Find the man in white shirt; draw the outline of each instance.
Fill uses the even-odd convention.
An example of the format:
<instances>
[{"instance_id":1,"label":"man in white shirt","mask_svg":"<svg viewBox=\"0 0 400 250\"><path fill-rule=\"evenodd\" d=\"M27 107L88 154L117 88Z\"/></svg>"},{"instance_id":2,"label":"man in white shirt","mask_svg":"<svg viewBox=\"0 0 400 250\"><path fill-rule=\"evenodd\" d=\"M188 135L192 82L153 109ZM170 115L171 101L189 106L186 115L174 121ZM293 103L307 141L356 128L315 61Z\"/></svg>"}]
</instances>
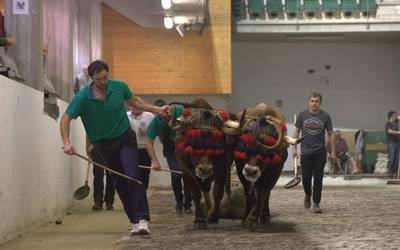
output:
<instances>
[{"instance_id":1,"label":"man in white shirt","mask_svg":"<svg viewBox=\"0 0 400 250\"><path fill-rule=\"evenodd\" d=\"M155 116L150 112L143 111L132 107L130 112L129 110L127 113L131 129L135 132L136 136L138 151L138 165L147 166L151 167L151 159L147 151L146 146L146 132L149 125L151 121ZM140 171L139 175L144 177L142 183L143 181L143 185L147 190L149 179L150 169L137 168L139 172ZM133 224L133 227L131 231L132 234L139 234L139 223L135 223L137 224Z\"/></svg>"},{"instance_id":2,"label":"man in white shirt","mask_svg":"<svg viewBox=\"0 0 400 250\"><path fill-rule=\"evenodd\" d=\"M136 134L138 150L139 150L139 165L150 166L151 166L151 160L149 154L147 153L146 146L146 142L147 140L146 135L147 129L151 121L154 117L154 115L150 112L139 110L135 108L131 108L131 111L126 112L129 119L130 125L132 129Z\"/></svg>"}]
</instances>

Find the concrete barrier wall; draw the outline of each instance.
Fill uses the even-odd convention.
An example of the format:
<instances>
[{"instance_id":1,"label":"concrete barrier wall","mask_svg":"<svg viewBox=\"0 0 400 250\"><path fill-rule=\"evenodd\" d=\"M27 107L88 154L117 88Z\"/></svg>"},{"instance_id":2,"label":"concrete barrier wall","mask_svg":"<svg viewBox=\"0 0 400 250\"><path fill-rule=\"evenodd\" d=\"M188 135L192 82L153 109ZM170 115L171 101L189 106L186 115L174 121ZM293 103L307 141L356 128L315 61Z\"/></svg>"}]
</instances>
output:
<instances>
[{"instance_id":1,"label":"concrete barrier wall","mask_svg":"<svg viewBox=\"0 0 400 250\"><path fill-rule=\"evenodd\" d=\"M67 156L61 150L61 142L59 130L59 121L56 121L43 113L43 93L7 78L0 76L0 136L1 140L0 147L0 244L25 233L39 226L54 220L58 217L65 214L67 209L79 204L73 198L73 191L84 183L86 162ZM81 122L73 122L72 127L71 139L79 151L84 152L85 135ZM66 103L59 101L60 113L64 111Z\"/></svg>"},{"instance_id":2,"label":"concrete barrier wall","mask_svg":"<svg viewBox=\"0 0 400 250\"><path fill-rule=\"evenodd\" d=\"M0 76L0 161L0 245L5 242L65 215L68 209L80 204L73 199L73 194L76 189L84 184L87 163L79 158L66 156L61 150L62 144L59 131L59 119L56 121L43 113L43 93L27 86L4 77ZM71 141L78 152L85 155L85 134L80 118L71 122ZM150 187L171 187L170 180L170 174L166 172L151 173L150 182ZM167 163L162 154L162 146L157 138L155 145L156 151L163 167L167 169ZM64 113L67 103L57 100L60 107L60 114ZM92 191L92 169L91 167L89 183ZM87 199L92 199L93 193L91 192Z\"/></svg>"}]
</instances>

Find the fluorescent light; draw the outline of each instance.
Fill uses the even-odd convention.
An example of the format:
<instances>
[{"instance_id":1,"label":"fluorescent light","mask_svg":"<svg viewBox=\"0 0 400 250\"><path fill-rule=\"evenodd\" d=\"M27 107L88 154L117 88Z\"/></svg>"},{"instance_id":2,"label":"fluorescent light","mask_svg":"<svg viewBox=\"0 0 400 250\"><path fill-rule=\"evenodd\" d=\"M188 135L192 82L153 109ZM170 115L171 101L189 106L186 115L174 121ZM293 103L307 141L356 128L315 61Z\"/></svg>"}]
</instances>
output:
<instances>
[{"instance_id":1,"label":"fluorescent light","mask_svg":"<svg viewBox=\"0 0 400 250\"><path fill-rule=\"evenodd\" d=\"M179 24L188 23L188 17L186 16L174 16L174 22L175 24Z\"/></svg>"},{"instance_id":2,"label":"fluorescent light","mask_svg":"<svg viewBox=\"0 0 400 250\"><path fill-rule=\"evenodd\" d=\"M172 0L161 0L161 4L163 8L163 9L167 10L171 8L172 6Z\"/></svg>"},{"instance_id":3,"label":"fluorescent light","mask_svg":"<svg viewBox=\"0 0 400 250\"><path fill-rule=\"evenodd\" d=\"M164 19L164 24L165 28L170 29L172 29L174 25L174 23L173 18L169 16L165 16Z\"/></svg>"}]
</instances>

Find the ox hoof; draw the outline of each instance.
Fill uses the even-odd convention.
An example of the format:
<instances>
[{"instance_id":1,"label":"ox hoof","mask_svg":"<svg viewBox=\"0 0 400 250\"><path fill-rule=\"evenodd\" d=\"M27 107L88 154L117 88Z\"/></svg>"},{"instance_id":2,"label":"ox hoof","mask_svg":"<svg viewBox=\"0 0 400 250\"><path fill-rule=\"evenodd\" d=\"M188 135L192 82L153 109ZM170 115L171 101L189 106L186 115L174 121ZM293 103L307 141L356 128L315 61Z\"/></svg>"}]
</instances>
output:
<instances>
[{"instance_id":1,"label":"ox hoof","mask_svg":"<svg viewBox=\"0 0 400 250\"><path fill-rule=\"evenodd\" d=\"M198 229L205 229L209 228L207 226L207 221L204 219L196 219L194 222L195 227Z\"/></svg>"},{"instance_id":2,"label":"ox hoof","mask_svg":"<svg viewBox=\"0 0 400 250\"><path fill-rule=\"evenodd\" d=\"M271 217L266 215L262 215L264 216L260 216L260 224L267 224L271 221Z\"/></svg>"},{"instance_id":3,"label":"ox hoof","mask_svg":"<svg viewBox=\"0 0 400 250\"><path fill-rule=\"evenodd\" d=\"M242 223L242 227L250 229L255 229L257 225L257 221L256 220L249 218L247 218L243 220Z\"/></svg>"},{"instance_id":4,"label":"ox hoof","mask_svg":"<svg viewBox=\"0 0 400 250\"><path fill-rule=\"evenodd\" d=\"M215 217L210 217L207 219L208 223L213 224L218 224L219 222L219 218Z\"/></svg>"}]
</instances>

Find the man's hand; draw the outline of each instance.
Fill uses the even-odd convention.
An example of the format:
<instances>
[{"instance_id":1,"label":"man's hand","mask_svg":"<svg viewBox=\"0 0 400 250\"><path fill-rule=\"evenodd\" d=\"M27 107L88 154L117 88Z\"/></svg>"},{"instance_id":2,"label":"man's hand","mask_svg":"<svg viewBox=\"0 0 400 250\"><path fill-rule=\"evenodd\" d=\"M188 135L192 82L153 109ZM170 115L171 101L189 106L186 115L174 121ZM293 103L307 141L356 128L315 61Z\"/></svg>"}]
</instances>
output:
<instances>
[{"instance_id":1,"label":"man's hand","mask_svg":"<svg viewBox=\"0 0 400 250\"><path fill-rule=\"evenodd\" d=\"M154 171L161 171L161 166L159 162L158 161L156 162L152 162L151 166Z\"/></svg>"},{"instance_id":2,"label":"man's hand","mask_svg":"<svg viewBox=\"0 0 400 250\"><path fill-rule=\"evenodd\" d=\"M336 153L332 153L331 152L330 157L333 161L337 161L338 157L337 157Z\"/></svg>"},{"instance_id":3,"label":"man's hand","mask_svg":"<svg viewBox=\"0 0 400 250\"><path fill-rule=\"evenodd\" d=\"M70 143L64 143L64 145L62 149L63 149L64 153L69 155L73 155L73 154L75 151L73 147Z\"/></svg>"},{"instance_id":4,"label":"man's hand","mask_svg":"<svg viewBox=\"0 0 400 250\"><path fill-rule=\"evenodd\" d=\"M170 106L166 105L161 107L160 108L160 109L158 113L159 114L164 117L167 117L168 115L168 107Z\"/></svg>"}]
</instances>

